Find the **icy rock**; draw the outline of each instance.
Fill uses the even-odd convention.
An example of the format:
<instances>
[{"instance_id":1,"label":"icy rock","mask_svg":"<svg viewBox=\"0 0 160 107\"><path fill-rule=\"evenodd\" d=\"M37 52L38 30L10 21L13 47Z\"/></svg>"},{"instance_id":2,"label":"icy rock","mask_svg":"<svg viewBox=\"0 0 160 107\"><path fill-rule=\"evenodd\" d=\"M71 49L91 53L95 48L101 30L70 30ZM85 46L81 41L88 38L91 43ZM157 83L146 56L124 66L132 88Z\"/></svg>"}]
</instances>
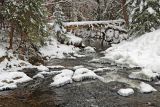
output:
<instances>
[{"instance_id":1,"label":"icy rock","mask_svg":"<svg viewBox=\"0 0 160 107\"><path fill-rule=\"evenodd\" d=\"M130 95L134 94L134 90L131 88L127 88L125 89L120 89L118 92L119 95L126 97Z\"/></svg>"},{"instance_id":2,"label":"icy rock","mask_svg":"<svg viewBox=\"0 0 160 107\"><path fill-rule=\"evenodd\" d=\"M49 71L49 69L45 66L41 65L36 67L39 71Z\"/></svg>"},{"instance_id":3,"label":"icy rock","mask_svg":"<svg viewBox=\"0 0 160 107\"><path fill-rule=\"evenodd\" d=\"M25 73L21 72L10 72L4 71L6 72L0 72L0 90L8 89L12 89L17 87L17 83L21 83L26 82L32 80L32 78L28 77Z\"/></svg>"},{"instance_id":4,"label":"icy rock","mask_svg":"<svg viewBox=\"0 0 160 107\"><path fill-rule=\"evenodd\" d=\"M38 73L37 75L33 76L33 78L44 78L43 74Z\"/></svg>"},{"instance_id":5,"label":"icy rock","mask_svg":"<svg viewBox=\"0 0 160 107\"><path fill-rule=\"evenodd\" d=\"M94 48L89 46L84 48L85 52L90 53L95 53L96 52Z\"/></svg>"},{"instance_id":6,"label":"icy rock","mask_svg":"<svg viewBox=\"0 0 160 107\"><path fill-rule=\"evenodd\" d=\"M159 76L159 74L157 73L152 72L152 70L148 69L143 69L142 71L138 72L132 72L129 76L129 78L142 80L149 81L151 81Z\"/></svg>"},{"instance_id":7,"label":"icy rock","mask_svg":"<svg viewBox=\"0 0 160 107\"><path fill-rule=\"evenodd\" d=\"M143 82L141 82L139 87L140 91L140 92L145 93L149 93L154 91L158 91L150 85Z\"/></svg>"},{"instance_id":8,"label":"icy rock","mask_svg":"<svg viewBox=\"0 0 160 107\"><path fill-rule=\"evenodd\" d=\"M65 68L65 67L60 65L57 65L53 66L47 66L47 68L55 69L60 68Z\"/></svg>"},{"instance_id":9,"label":"icy rock","mask_svg":"<svg viewBox=\"0 0 160 107\"><path fill-rule=\"evenodd\" d=\"M74 65L73 70L76 70L80 68L84 68L84 66L82 65L78 65L80 66L75 66Z\"/></svg>"},{"instance_id":10,"label":"icy rock","mask_svg":"<svg viewBox=\"0 0 160 107\"><path fill-rule=\"evenodd\" d=\"M96 79L98 76L92 71L86 68L80 68L76 70L72 78L74 81L82 81L84 79L89 79L87 78L92 79Z\"/></svg>"},{"instance_id":11,"label":"icy rock","mask_svg":"<svg viewBox=\"0 0 160 107\"><path fill-rule=\"evenodd\" d=\"M63 72L57 75L52 79L55 81L50 84L52 86L59 87L69 83L72 83L72 79L73 71L71 70L65 69L60 72Z\"/></svg>"}]
</instances>

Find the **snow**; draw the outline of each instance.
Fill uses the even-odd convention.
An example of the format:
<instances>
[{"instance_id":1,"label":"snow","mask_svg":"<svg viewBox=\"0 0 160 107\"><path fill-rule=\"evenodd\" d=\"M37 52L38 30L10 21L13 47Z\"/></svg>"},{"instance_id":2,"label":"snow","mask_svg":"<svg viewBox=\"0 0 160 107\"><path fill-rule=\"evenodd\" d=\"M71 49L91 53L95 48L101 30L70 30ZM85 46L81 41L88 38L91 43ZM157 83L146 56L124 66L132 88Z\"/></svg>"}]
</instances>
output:
<instances>
[{"instance_id":1,"label":"snow","mask_svg":"<svg viewBox=\"0 0 160 107\"><path fill-rule=\"evenodd\" d=\"M17 83L27 82L28 81L32 80L32 78L28 77L25 73L21 72L11 72L4 71L0 72L0 90L8 89L9 88L10 89L17 88Z\"/></svg>"},{"instance_id":2,"label":"snow","mask_svg":"<svg viewBox=\"0 0 160 107\"><path fill-rule=\"evenodd\" d=\"M47 66L45 67L53 69L62 68L66 68L64 66L60 65L56 65L52 66Z\"/></svg>"},{"instance_id":3,"label":"snow","mask_svg":"<svg viewBox=\"0 0 160 107\"><path fill-rule=\"evenodd\" d=\"M32 78L28 77L25 73L21 72L18 71L21 70L25 68L29 68L34 67L29 63L24 61L16 58L13 54L12 50L8 50L7 52L3 51L7 54L0 55L2 56L4 55L8 57L4 58L4 60L0 62L0 90L10 89L17 88L17 84L19 83L26 82L32 80ZM1 51L2 47L0 50L0 53L2 53Z\"/></svg>"},{"instance_id":4,"label":"snow","mask_svg":"<svg viewBox=\"0 0 160 107\"><path fill-rule=\"evenodd\" d=\"M69 83L72 83L72 79L73 71L71 70L65 69L60 72L63 72L57 75L52 79L55 81L50 84L52 86L59 87Z\"/></svg>"},{"instance_id":5,"label":"snow","mask_svg":"<svg viewBox=\"0 0 160 107\"><path fill-rule=\"evenodd\" d=\"M148 9L147 9L150 14L154 14L155 12L155 11L152 7L148 7Z\"/></svg>"},{"instance_id":6,"label":"snow","mask_svg":"<svg viewBox=\"0 0 160 107\"><path fill-rule=\"evenodd\" d=\"M120 89L118 92L119 95L126 97L130 95L134 94L134 90L131 88L126 88L124 89Z\"/></svg>"},{"instance_id":7,"label":"snow","mask_svg":"<svg viewBox=\"0 0 160 107\"><path fill-rule=\"evenodd\" d=\"M73 70L76 70L80 68L84 68L84 66L82 65L78 65L80 66L75 66L74 65Z\"/></svg>"},{"instance_id":8,"label":"snow","mask_svg":"<svg viewBox=\"0 0 160 107\"><path fill-rule=\"evenodd\" d=\"M130 67L141 67L147 69L149 69L154 72L160 73L160 59L159 61L160 55L160 29L150 33L147 33L133 40L129 41L125 41L117 45L114 45L110 48L105 51L105 57L102 58L108 60L113 61L118 64L128 65Z\"/></svg>"},{"instance_id":9,"label":"snow","mask_svg":"<svg viewBox=\"0 0 160 107\"><path fill-rule=\"evenodd\" d=\"M142 71L136 72L132 72L129 76L129 78L136 79L144 80L147 81L151 81L156 78L160 76L159 75L158 73L155 73L149 69L142 69Z\"/></svg>"},{"instance_id":10,"label":"snow","mask_svg":"<svg viewBox=\"0 0 160 107\"><path fill-rule=\"evenodd\" d=\"M42 65L38 66L35 67L40 71L49 71L49 70L46 66Z\"/></svg>"},{"instance_id":11,"label":"snow","mask_svg":"<svg viewBox=\"0 0 160 107\"><path fill-rule=\"evenodd\" d=\"M0 46L0 58L6 55L6 49L4 49L4 48Z\"/></svg>"},{"instance_id":12,"label":"snow","mask_svg":"<svg viewBox=\"0 0 160 107\"><path fill-rule=\"evenodd\" d=\"M89 46L88 46L84 48L85 52L88 53L95 53L96 52L94 48Z\"/></svg>"},{"instance_id":13,"label":"snow","mask_svg":"<svg viewBox=\"0 0 160 107\"><path fill-rule=\"evenodd\" d=\"M61 59L66 57L65 56L64 54L68 54L66 55L73 53L75 53L79 51L79 48L77 48L71 45L68 46L68 45L61 44L54 39L54 40L51 41L51 43L48 43L47 46L41 47L39 51L41 52L44 57L59 58Z\"/></svg>"},{"instance_id":14,"label":"snow","mask_svg":"<svg viewBox=\"0 0 160 107\"><path fill-rule=\"evenodd\" d=\"M67 26L71 26L76 25L77 26L84 25L88 25L99 24L103 24L116 23L121 23L125 21L123 20L109 20L107 21L89 21L75 22L65 22L64 25Z\"/></svg>"},{"instance_id":15,"label":"snow","mask_svg":"<svg viewBox=\"0 0 160 107\"><path fill-rule=\"evenodd\" d=\"M98 76L92 71L86 68L80 68L76 70L72 78L74 81L82 81L84 79L96 79Z\"/></svg>"},{"instance_id":16,"label":"snow","mask_svg":"<svg viewBox=\"0 0 160 107\"><path fill-rule=\"evenodd\" d=\"M140 88L140 92L145 93L149 93L154 91L158 91L150 85L143 82L141 82L140 85L139 90Z\"/></svg>"},{"instance_id":17,"label":"snow","mask_svg":"<svg viewBox=\"0 0 160 107\"><path fill-rule=\"evenodd\" d=\"M82 43L82 38L76 36L69 32L69 33L66 34L66 36L68 40L68 42L74 44L78 44Z\"/></svg>"}]
</instances>

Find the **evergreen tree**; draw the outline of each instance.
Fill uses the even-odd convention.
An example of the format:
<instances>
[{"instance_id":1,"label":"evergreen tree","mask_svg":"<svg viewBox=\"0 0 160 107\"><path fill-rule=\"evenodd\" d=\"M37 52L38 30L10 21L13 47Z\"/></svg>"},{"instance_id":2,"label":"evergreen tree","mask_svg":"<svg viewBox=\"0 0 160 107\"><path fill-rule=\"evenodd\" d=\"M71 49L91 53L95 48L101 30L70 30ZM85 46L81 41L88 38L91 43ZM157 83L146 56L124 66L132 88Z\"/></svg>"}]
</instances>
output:
<instances>
[{"instance_id":1,"label":"evergreen tree","mask_svg":"<svg viewBox=\"0 0 160 107\"><path fill-rule=\"evenodd\" d=\"M156 29L160 24L160 0L130 0L130 13L131 11L130 16L130 34L135 35L140 34L144 34L145 32L149 32Z\"/></svg>"},{"instance_id":2,"label":"evergreen tree","mask_svg":"<svg viewBox=\"0 0 160 107\"><path fill-rule=\"evenodd\" d=\"M59 3L56 3L55 9L53 14L54 20L54 25L53 25L57 38L58 41L63 42L63 41L65 38L65 34L64 23L63 23L65 19L64 14L61 7L60 7Z\"/></svg>"},{"instance_id":3,"label":"evergreen tree","mask_svg":"<svg viewBox=\"0 0 160 107\"><path fill-rule=\"evenodd\" d=\"M12 45L14 34L22 36L21 37L21 42L31 42L37 44L41 44L44 37L47 33L46 32L45 12L44 9L41 4L43 3L43 0L5 0L2 10L3 16L6 20L5 21L10 24L10 29L9 33L10 41L10 46L9 48L13 49Z\"/></svg>"}]
</instances>

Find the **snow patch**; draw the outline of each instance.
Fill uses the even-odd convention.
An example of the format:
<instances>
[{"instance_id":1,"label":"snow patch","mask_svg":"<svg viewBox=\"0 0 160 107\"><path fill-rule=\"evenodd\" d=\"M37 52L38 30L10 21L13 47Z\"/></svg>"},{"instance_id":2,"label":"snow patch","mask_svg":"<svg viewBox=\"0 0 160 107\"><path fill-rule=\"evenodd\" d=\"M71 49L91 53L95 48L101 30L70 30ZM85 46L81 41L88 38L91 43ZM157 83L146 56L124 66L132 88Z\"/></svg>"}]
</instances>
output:
<instances>
[{"instance_id":1,"label":"snow patch","mask_svg":"<svg viewBox=\"0 0 160 107\"><path fill-rule=\"evenodd\" d=\"M85 52L88 53L95 53L96 52L94 48L89 46L88 46L84 48Z\"/></svg>"},{"instance_id":2,"label":"snow patch","mask_svg":"<svg viewBox=\"0 0 160 107\"><path fill-rule=\"evenodd\" d=\"M28 77L25 73L21 72L12 72L2 71L4 72L0 72L0 90L9 89L17 88L17 83L27 82L28 81L32 80L32 78Z\"/></svg>"},{"instance_id":3,"label":"snow patch","mask_svg":"<svg viewBox=\"0 0 160 107\"><path fill-rule=\"evenodd\" d=\"M52 86L59 87L69 83L72 83L72 79L73 71L71 70L65 69L60 72L63 72L57 75L52 79L55 81L50 84Z\"/></svg>"},{"instance_id":4,"label":"snow patch","mask_svg":"<svg viewBox=\"0 0 160 107\"><path fill-rule=\"evenodd\" d=\"M150 85L143 82L141 82L140 85L139 90L140 88L140 92L145 93L149 93L154 91L158 91Z\"/></svg>"},{"instance_id":5,"label":"snow patch","mask_svg":"<svg viewBox=\"0 0 160 107\"><path fill-rule=\"evenodd\" d=\"M72 78L74 81L82 81L84 79L96 79L98 76L92 71L86 68L80 68L76 70Z\"/></svg>"},{"instance_id":6,"label":"snow patch","mask_svg":"<svg viewBox=\"0 0 160 107\"><path fill-rule=\"evenodd\" d=\"M160 29L155 31L154 31L150 33L147 33L133 40L129 41L125 41L117 45L114 45L110 48L105 51L105 57L102 59L104 59L116 62L118 64L128 65L130 67L140 67L152 70L154 72L160 73L160 53Z\"/></svg>"},{"instance_id":7,"label":"snow patch","mask_svg":"<svg viewBox=\"0 0 160 107\"><path fill-rule=\"evenodd\" d=\"M42 54L44 57L57 58L61 58L59 59L65 58L65 54L68 55L69 54L78 52L80 49L70 45L69 46L67 45L61 44L58 42L56 41L58 40L53 39L52 41L45 46L40 48L40 50L39 50Z\"/></svg>"},{"instance_id":8,"label":"snow patch","mask_svg":"<svg viewBox=\"0 0 160 107\"><path fill-rule=\"evenodd\" d=\"M157 73L155 73L149 69L143 69L142 71L138 72L132 72L129 76L129 78L136 79L144 80L147 81L151 81L159 76L159 74Z\"/></svg>"},{"instance_id":9,"label":"snow patch","mask_svg":"<svg viewBox=\"0 0 160 107\"><path fill-rule=\"evenodd\" d=\"M36 66L36 68L40 71L49 71L49 70L46 66L40 65L41 66Z\"/></svg>"},{"instance_id":10,"label":"snow patch","mask_svg":"<svg viewBox=\"0 0 160 107\"><path fill-rule=\"evenodd\" d=\"M130 95L134 94L134 90L131 88L127 88L125 89L120 89L118 92L119 95L126 97Z\"/></svg>"}]
</instances>

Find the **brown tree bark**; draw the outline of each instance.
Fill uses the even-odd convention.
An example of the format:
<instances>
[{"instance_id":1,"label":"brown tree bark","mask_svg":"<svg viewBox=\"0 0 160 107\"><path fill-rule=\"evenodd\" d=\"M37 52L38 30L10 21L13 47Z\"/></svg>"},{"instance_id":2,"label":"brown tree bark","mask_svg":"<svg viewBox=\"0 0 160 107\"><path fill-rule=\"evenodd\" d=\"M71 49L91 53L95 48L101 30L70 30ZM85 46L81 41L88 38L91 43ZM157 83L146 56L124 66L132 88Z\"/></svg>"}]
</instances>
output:
<instances>
[{"instance_id":1,"label":"brown tree bark","mask_svg":"<svg viewBox=\"0 0 160 107\"><path fill-rule=\"evenodd\" d=\"M126 0L121 0L121 6L124 20L125 20L127 26L129 26L129 17L127 11Z\"/></svg>"},{"instance_id":2,"label":"brown tree bark","mask_svg":"<svg viewBox=\"0 0 160 107\"><path fill-rule=\"evenodd\" d=\"M9 48L7 49L13 49L13 41L14 29L13 25L11 23L11 26L9 34Z\"/></svg>"}]
</instances>

